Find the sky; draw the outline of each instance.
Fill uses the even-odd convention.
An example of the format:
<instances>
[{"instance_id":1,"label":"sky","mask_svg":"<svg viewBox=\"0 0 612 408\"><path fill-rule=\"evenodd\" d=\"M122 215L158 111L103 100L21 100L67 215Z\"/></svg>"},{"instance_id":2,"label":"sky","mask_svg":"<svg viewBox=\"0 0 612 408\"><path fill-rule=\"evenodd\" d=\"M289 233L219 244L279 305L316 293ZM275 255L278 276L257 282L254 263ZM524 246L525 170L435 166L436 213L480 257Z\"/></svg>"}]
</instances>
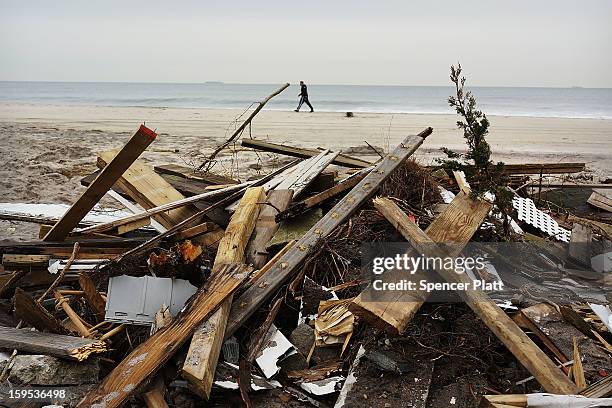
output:
<instances>
[{"instance_id":1,"label":"sky","mask_svg":"<svg viewBox=\"0 0 612 408\"><path fill-rule=\"evenodd\" d=\"M449 66L460 61L471 85L481 86L612 87L612 0L481 0L431 1L387 0L308 0L158 1L0 0L0 80L63 81L199 82L216 81L239 83L275 83L305 81L312 84L429 85L448 85Z\"/></svg>"}]
</instances>

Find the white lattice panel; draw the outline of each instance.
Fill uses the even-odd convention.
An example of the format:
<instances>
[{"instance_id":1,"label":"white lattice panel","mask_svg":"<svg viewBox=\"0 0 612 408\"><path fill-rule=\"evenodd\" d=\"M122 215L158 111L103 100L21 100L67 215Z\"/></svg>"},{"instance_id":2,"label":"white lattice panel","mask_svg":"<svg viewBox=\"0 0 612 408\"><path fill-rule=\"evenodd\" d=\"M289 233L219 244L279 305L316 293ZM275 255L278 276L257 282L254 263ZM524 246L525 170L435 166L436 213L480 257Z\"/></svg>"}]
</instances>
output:
<instances>
[{"instance_id":1,"label":"white lattice panel","mask_svg":"<svg viewBox=\"0 0 612 408\"><path fill-rule=\"evenodd\" d=\"M549 215L538 209L530 198L524 198L515 196L512 201L513 207L518 211L518 219L527 223L537 228L541 231L561 241L569 243L571 232L559 226L557 222Z\"/></svg>"}]
</instances>

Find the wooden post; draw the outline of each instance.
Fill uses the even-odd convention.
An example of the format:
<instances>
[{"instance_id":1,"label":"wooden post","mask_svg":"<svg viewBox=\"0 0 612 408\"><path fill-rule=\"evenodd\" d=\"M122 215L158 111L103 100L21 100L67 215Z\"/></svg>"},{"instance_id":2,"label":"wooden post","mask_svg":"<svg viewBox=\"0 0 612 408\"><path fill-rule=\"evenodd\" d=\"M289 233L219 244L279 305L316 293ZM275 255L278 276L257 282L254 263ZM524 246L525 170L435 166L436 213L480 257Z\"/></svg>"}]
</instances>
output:
<instances>
[{"instance_id":1,"label":"wooden post","mask_svg":"<svg viewBox=\"0 0 612 408\"><path fill-rule=\"evenodd\" d=\"M155 132L141 125L139 129L119 152L115 157L100 173L80 197L46 235L43 240L46 241L60 241L65 239L72 230L98 202L104 195L157 136Z\"/></svg>"},{"instance_id":2,"label":"wooden post","mask_svg":"<svg viewBox=\"0 0 612 408\"><path fill-rule=\"evenodd\" d=\"M457 292L479 317L536 379L547 392L561 394L575 394L579 389L556 366L548 357L484 292L474 289ZM410 243L418 252L429 257L438 257L442 259L448 256L446 252L436 246L435 242L414 223L410 221L407 215L392 201L386 198L378 198L373 201L375 206L385 217ZM464 273L457 273L454 268L448 268L444 262L443 268L435 269L447 282L472 283L471 279Z\"/></svg>"},{"instance_id":3,"label":"wooden post","mask_svg":"<svg viewBox=\"0 0 612 408\"><path fill-rule=\"evenodd\" d=\"M281 285L297 272L300 265L317 246L320 241L324 239L338 226L347 220L368 198L372 196L380 185L417 149L432 132L433 128L428 128L415 136L409 136L390 154L384 159L343 198L292 247L273 265L264 273L260 277L258 281L243 292L239 298L234 301L226 331L226 338L230 335L270 297L278 290Z\"/></svg>"},{"instance_id":4,"label":"wooden post","mask_svg":"<svg viewBox=\"0 0 612 408\"><path fill-rule=\"evenodd\" d=\"M81 408L89 408L97 404L101 404L106 408L114 408L122 406L126 401L147 379L152 378L159 368L165 364L184 343L199 324L215 310L240 284L247 276L249 269L243 265L231 265L213 274L209 279L196 293L182 311L169 325L158 331L138 346L108 374L102 382L82 399L77 406Z\"/></svg>"},{"instance_id":5,"label":"wooden post","mask_svg":"<svg viewBox=\"0 0 612 408\"><path fill-rule=\"evenodd\" d=\"M202 325L195 330L182 370L183 377L190 381L201 397L208 399L214 378L217 363L224 337L226 324L232 301L231 294L221 305L217 311ZM266 199L263 187L248 188L232 217L223 238L220 242L213 267L213 273L226 265L243 261L247 244L255 226L261 203Z\"/></svg>"}]
</instances>

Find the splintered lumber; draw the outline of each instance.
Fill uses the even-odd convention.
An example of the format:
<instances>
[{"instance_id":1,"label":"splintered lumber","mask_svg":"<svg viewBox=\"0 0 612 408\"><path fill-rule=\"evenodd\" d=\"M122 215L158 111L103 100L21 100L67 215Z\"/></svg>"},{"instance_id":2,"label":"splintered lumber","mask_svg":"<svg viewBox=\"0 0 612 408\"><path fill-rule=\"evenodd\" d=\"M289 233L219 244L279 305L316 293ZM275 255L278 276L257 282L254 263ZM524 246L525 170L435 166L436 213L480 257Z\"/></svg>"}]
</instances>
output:
<instances>
[{"instance_id":1,"label":"splintered lumber","mask_svg":"<svg viewBox=\"0 0 612 408\"><path fill-rule=\"evenodd\" d=\"M78 407L83 408L89 408L97 404L106 408L120 407L143 383L157 372L191 336L197 326L217 308L240 284L248 275L250 268L244 265L231 264L213 274L204 285L200 288L181 312L169 325L158 331L138 346L108 374L98 386L92 390L79 402Z\"/></svg>"},{"instance_id":2,"label":"splintered lumber","mask_svg":"<svg viewBox=\"0 0 612 408\"><path fill-rule=\"evenodd\" d=\"M87 188L79 198L45 236L43 241L60 241L66 238L72 230L99 201L113 185L141 154L156 138L157 134L143 125L141 125L139 129L119 152L111 159L107 160L108 165L104 168L92 183Z\"/></svg>"},{"instance_id":3,"label":"splintered lumber","mask_svg":"<svg viewBox=\"0 0 612 408\"><path fill-rule=\"evenodd\" d=\"M240 190L254 183L250 182L230 186L223 189L213 191L204 193L194 196L180 199L176 201L166 203L118 220L96 225L79 230L80 233L98 233L108 231L121 226L154 216L167 211L177 209L202 200L211 199Z\"/></svg>"},{"instance_id":4,"label":"splintered lumber","mask_svg":"<svg viewBox=\"0 0 612 408\"><path fill-rule=\"evenodd\" d=\"M226 338L230 335L239 327L270 297L279 289L281 285L297 272L302 263L317 246L320 241L324 239L338 226L345 222L380 186L424 141L432 132L433 128L428 128L415 136L408 136L393 152L388 155L344 197L319 221L264 273L260 277L257 283L249 287L233 303L226 333Z\"/></svg>"},{"instance_id":5,"label":"splintered lumber","mask_svg":"<svg viewBox=\"0 0 612 408\"><path fill-rule=\"evenodd\" d=\"M537 380L547 392L562 394L572 394L577 393L578 389L548 357L514 322L503 310L483 292L473 288L457 292L475 313L521 363ZM443 259L449 255L438 247L432 239L414 223L409 218L393 201L385 198L378 198L373 201L375 206L385 217L410 243L419 253L431 257L437 257ZM441 268L436 268L437 273L448 282L471 284L471 279L464 273L458 273L455 269L444 264Z\"/></svg>"},{"instance_id":6,"label":"splintered lumber","mask_svg":"<svg viewBox=\"0 0 612 408\"><path fill-rule=\"evenodd\" d=\"M603 191L594 190L593 192L587 200L587 203L591 204L591 205L603 210L610 212L612 212L612 198Z\"/></svg>"},{"instance_id":7,"label":"splintered lumber","mask_svg":"<svg viewBox=\"0 0 612 408\"><path fill-rule=\"evenodd\" d=\"M242 146L255 149L299 158L308 158L316 156L320 154L320 150L316 149L302 148L288 146L267 142L262 140L242 138L241 142ZM373 163L346 155L340 153L334 160L332 164L353 168L365 168L373 165Z\"/></svg>"},{"instance_id":8,"label":"splintered lumber","mask_svg":"<svg viewBox=\"0 0 612 408\"><path fill-rule=\"evenodd\" d=\"M104 320L106 302L102 296L97 290L94 283L89 276L85 273L80 273L79 278L79 284L84 294L85 299L89 305L94 311L98 321Z\"/></svg>"},{"instance_id":9,"label":"splintered lumber","mask_svg":"<svg viewBox=\"0 0 612 408\"><path fill-rule=\"evenodd\" d=\"M276 189L269 192L266 201L267 205L264 205L259 214L251 240L249 242L246 253L246 262L253 265L254 269L259 269L264 266L268 258L268 253L266 250L266 246L277 230L279 226L275 219L275 215L289 206L293 196L293 190L287 189L280 190Z\"/></svg>"},{"instance_id":10,"label":"splintered lumber","mask_svg":"<svg viewBox=\"0 0 612 408\"><path fill-rule=\"evenodd\" d=\"M200 170L214 159L214 157L226 147L234 140L241 135L245 128L250 124L253 119L259 112L267 103L271 99L285 90L285 89L291 85L288 82L281 86L281 87L271 94L265 99L259 103L259 104L249 116L234 132L223 144L216 148L214 152L197 168Z\"/></svg>"},{"instance_id":11,"label":"splintered lumber","mask_svg":"<svg viewBox=\"0 0 612 408\"><path fill-rule=\"evenodd\" d=\"M430 239L437 243L448 244L449 256L457 256L478 229L491 209L491 205L483 200L474 200L461 191L437 218L428 227L425 232ZM403 333L427 297L427 293L418 291L401 292L385 295L392 298L379 301L369 300L377 298L372 287L368 286L355 298L350 306L350 311L366 320L371 324L392 333L399 334ZM422 273L419 271L414 275Z\"/></svg>"},{"instance_id":12,"label":"splintered lumber","mask_svg":"<svg viewBox=\"0 0 612 408\"><path fill-rule=\"evenodd\" d=\"M177 224L166 231L152 238L133 249L123 254L118 258L119 260L125 257L136 255L154 247L165 238L174 234L199 221L204 215L217 208L220 208L232 202L244 194L240 190L209 206ZM293 163L289 164L262 178L254 182L253 187L263 185L273 179L279 174L280 174L293 165ZM217 232L214 231L208 234L214 234ZM206 238L204 236L200 238Z\"/></svg>"},{"instance_id":13,"label":"splintered lumber","mask_svg":"<svg viewBox=\"0 0 612 408\"><path fill-rule=\"evenodd\" d=\"M80 361L87 359L92 353L101 353L107 351L106 344L102 341L85 339L73 336L36 332L29 329L19 329L0 326L0 348L14 349L35 354L41 354L50 355L62 358Z\"/></svg>"},{"instance_id":14,"label":"splintered lumber","mask_svg":"<svg viewBox=\"0 0 612 408\"><path fill-rule=\"evenodd\" d=\"M152 167L139 160L135 160L116 182L119 186L129 193L131 198L145 209L151 209L172 202L183 200L185 197L175 189L159 175L153 171ZM160 213L154 215L154 219L161 223L164 227L169 228L192 215L197 211L193 208L185 206ZM97 163L99 168L104 168L113 160L117 153L116 151L99 152Z\"/></svg>"},{"instance_id":15,"label":"splintered lumber","mask_svg":"<svg viewBox=\"0 0 612 408\"><path fill-rule=\"evenodd\" d=\"M228 177L209 172L196 171L190 167L183 166L175 164L167 164L165 165L158 165L153 167L155 172L159 174L165 174L177 176L188 179L202 181L211 185L221 185L238 184L238 181Z\"/></svg>"},{"instance_id":16,"label":"splintered lumber","mask_svg":"<svg viewBox=\"0 0 612 408\"><path fill-rule=\"evenodd\" d=\"M304 212L313 207L317 206L323 202L340 194L352 188L368 174L372 168L367 167L341 181L336 185L302 201L291 205L288 209L277 214L276 217L277 222L286 219L294 217L299 214Z\"/></svg>"},{"instance_id":17,"label":"splintered lumber","mask_svg":"<svg viewBox=\"0 0 612 408\"><path fill-rule=\"evenodd\" d=\"M207 399L210 395L218 358L224 338L226 324L232 302L232 295L229 295L222 303L217 311L212 315L200 326L195 330L182 370L182 375L192 384L199 395ZM219 244L217 254L213 266L213 273L227 265L239 262L243 262L247 244L252 233L260 210L260 205L266 199L263 187L248 188L231 218L224 235Z\"/></svg>"},{"instance_id":18,"label":"splintered lumber","mask_svg":"<svg viewBox=\"0 0 612 408\"><path fill-rule=\"evenodd\" d=\"M14 302L15 316L40 331L44 331L62 334L68 332L67 331L56 318L37 302L27 293L19 287L15 289Z\"/></svg>"}]
</instances>

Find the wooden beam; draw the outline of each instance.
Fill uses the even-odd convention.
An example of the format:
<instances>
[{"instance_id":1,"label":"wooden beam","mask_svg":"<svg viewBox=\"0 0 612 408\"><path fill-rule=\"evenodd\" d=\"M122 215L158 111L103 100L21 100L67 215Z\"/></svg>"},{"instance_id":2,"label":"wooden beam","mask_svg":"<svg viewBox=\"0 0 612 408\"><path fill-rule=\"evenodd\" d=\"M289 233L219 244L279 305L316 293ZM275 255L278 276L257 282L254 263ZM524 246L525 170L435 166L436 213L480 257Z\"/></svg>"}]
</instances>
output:
<instances>
[{"instance_id":1,"label":"wooden beam","mask_svg":"<svg viewBox=\"0 0 612 408\"><path fill-rule=\"evenodd\" d=\"M116 182L126 191L127 191L132 199L146 209L150 209L173 202L183 200L185 197L176 190L159 175L153 171L152 167L139 160L135 160ZM196 211L193 207L182 206L182 207L155 214L154 218L166 228L170 228L179 222L194 214ZM107 151L98 153L98 167L104 168L113 160L117 153L116 151Z\"/></svg>"},{"instance_id":2,"label":"wooden beam","mask_svg":"<svg viewBox=\"0 0 612 408\"><path fill-rule=\"evenodd\" d=\"M350 304L349 309L355 314L366 320L372 325L378 327L395 334L402 334L428 296L426 292L415 291L390 294L385 293L385 298L380 301L374 301L369 299L381 298L380 293L375 294L371 286L367 286ZM467 194L460 192L439 216L434 219L425 232L430 239L438 243L452 244L448 249L452 251L451 256L457 256L478 229L491 209L491 205L483 200L472 200ZM414 276L423 275L423 280L427 277L418 270Z\"/></svg>"},{"instance_id":3,"label":"wooden beam","mask_svg":"<svg viewBox=\"0 0 612 408\"><path fill-rule=\"evenodd\" d=\"M143 125L141 125L139 129L118 153L112 159L107 161L108 164L77 200L47 234L43 240L46 241L60 241L66 238L70 232L74 229L85 216L99 201L113 185L150 144L155 140L157 134Z\"/></svg>"},{"instance_id":4,"label":"wooden beam","mask_svg":"<svg viewBox=\"0 0 612 408\"><path fill-rule=\"evenodd\" d=\"M549 174L556 174L577 173L585 170L586 163L534 163L512 164L505 163L503 173L510 175ZM437 169L441 166L427 166L431 169ZM494 168L495 164L491 167Z\"/></svg>"},{"instance_id":5,"label":"wooden beam","mask_svg":"<svg viewBox=\"0 0 612 408\"><path fill-rule=\"evenodd\" d=\"M273 190L269 192L266 201L267 205L264 205L260 212L259 216L256 223L254 232L247 247L246 254L246 262L253 265L254 269L259 269L264 266L268 258L268 254L266 250L266 246L277 230L279 226L275 219L275 215L289 206L293 196L293 190L289 189Z\"/></svg>"},{"instance_id":6,"label":"wooden beam","mask_svg":"<svg viewBox=\"0 0 612 408\"><path fill-rule=\"evenodd\" d=\"M236 290L242 281L247 277L249 270L245 265L238 265L234 264L220 270L211 276L208 280L196 293L182 311L169 325L158 331L138 346L108 374L98 386L85 395L77 406L81 408L89 408L98 403L107 408L121 407L126 401L144 382L153 377L160 367L166 363L191 335L199 324L207 317L214 312L223 301Z\"/></svg>"},{"instance_id":7,"label":"wooden beam","mask_svg":"<svg viewBox=\"0 0 612 408\"><path fill-rule=\"evenodd\" d=\"M232 301L231 294L222 303L217 311L208 318L206 322L198 327L193 336L182 370L182 374L193 386L199 395L205 399L209 399L217 363L224 337L226 324ZM213 267L213 273L227 265L243 261L247 244L255 226L261 203L266 199L263 187L248 188L231 218L224 236L219 245Z\"/></svg>"},{"instance_id":8,"label":"wooden beam","mask_svg":"<svg viewBox=\"0 0 612 408\"><path fill-rule=\"evenodd\" d=\"M531 373L547 392L562 394L575 394L579 390L548 357L506 314L502 309L483 292L472 288L472 289L457 292L476 314L530 373ZM393 201L385 198L378 198L373 201L375 206L385 217L410 243L418 252L429 257L438 257L442 260L449 255L444 251L414 223L407 216ZM444 263L443 267L435 270L448 282L471 284L472 280L464 273L460 273L449 267Z\"/></svg>"},{"instance_id":9,"label":"wooden beam","mask_svg":"<svg viewBox=\"0 0 612 408\"><path fill-rule=\"evenodd\" d=\"M227 187L223 189L209 192L186 198L183 198L176 201L166 203L118 220L111 221L106 223L99 224L79 230L80 233L97 233L111 230L118 227L144 219L146 219L161 213L184 207L202 200L211 199L224 195L238 191L254 183L244 183Z\"/></svg>"},{"instance_id":10,"label":"wooden beam","mask_svg":"<svg viewBox=\"0 0 612 408\"><path fill-rule=\"evenodd\" d=\"M316 156L320 154L320 150L316 149L294 147L272 143L261 140L247 138L243 138L241 141L242 146L259 150L301 158L308 158ZM354 168L365 168L371 166L373 163L346 155L340 153L332 163L337 165Z\"/></svg>"},{"instance_id":11,"label":"wooden beam","mask_svg":"<svg viewBox=\"0 0 612 408\"><path fill-rule=\"evenodd\" d=\"M62 358L81 361L86 359L93 353L101 353L107 351L104 341L85 339L73 336L37 332L26 329L19 329L0 326L0 348L14 349L35 354L41 354L50 355Z\"/></svg>"},{"instance_id":12,"label":"wooden beam","mask_svg":"<svg viewBox=\"0 0 612 408\"><path fill-rule=\"evenodd\" d=\"M234 301L226 331L226 337L230 335L239 327L270 297L279 289L281 285L297 272L301 264L317 246L321 240L325 239L335 228L347 220L380 186L424 141L432 132L433 128L428 128L415 136L409 136L390 154L384 159L343 198L293 246L268 269L265 273L261 275L259 281L245 290L239 298Z\"/></svg>"},{"instance_id":13,"label":"wooden beam","mask_svg":"<svg viewBox=\"0 0 612 408\"><path fill-rule=\"evenodd\" d=\"M201 181L211 185L221 185L238 184L239 182L229 177L224 176L209 172L197 171L192 168L175 164L168 164L164 165L158 165L153 167L155 172L159 174L167 174L177 176L188 179L193 180Z\"/></svg>"}]
</instances>

